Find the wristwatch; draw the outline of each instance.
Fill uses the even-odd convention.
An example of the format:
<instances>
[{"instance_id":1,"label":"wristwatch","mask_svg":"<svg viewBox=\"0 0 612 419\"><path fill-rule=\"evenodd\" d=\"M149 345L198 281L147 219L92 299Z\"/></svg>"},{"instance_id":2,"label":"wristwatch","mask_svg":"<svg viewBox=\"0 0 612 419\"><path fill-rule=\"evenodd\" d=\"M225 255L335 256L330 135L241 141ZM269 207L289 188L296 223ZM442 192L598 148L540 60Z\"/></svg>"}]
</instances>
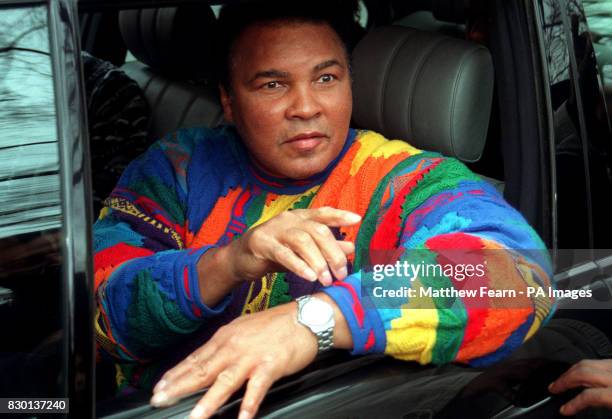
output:
<instances>
[{"instance_id":1,"label":"wristwatch","mask_svg":"<svg viewBox=\"0 0 612 419\"><path fill-rule=\"evenodd\" d=\"M333 307L328 303L321 299L310 295L306 295L296 299L298 306L297 321L311 330L312 333L317 337L318 347L318 353L330 350L333 346L333 333L335 324Z\"/></svg>"}]
</instances>

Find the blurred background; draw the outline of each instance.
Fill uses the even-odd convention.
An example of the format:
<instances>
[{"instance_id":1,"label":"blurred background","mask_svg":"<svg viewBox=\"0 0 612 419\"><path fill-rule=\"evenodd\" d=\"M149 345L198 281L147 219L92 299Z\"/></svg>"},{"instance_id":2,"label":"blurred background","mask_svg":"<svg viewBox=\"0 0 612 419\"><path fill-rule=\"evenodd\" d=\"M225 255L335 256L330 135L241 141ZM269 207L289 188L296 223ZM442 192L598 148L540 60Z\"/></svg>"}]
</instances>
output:
<instances>
[{"instance_id":1,"label":"blurred background","mask_svg":"<svg viewBox=\"0 0 612 419\"><path fill-rule=\"evenodd\" d=\"M612 0L583 0L586 16L593 41L600 69L604 79L604 83L609 89L612 84Z\"/></svg>"}]
</instances>

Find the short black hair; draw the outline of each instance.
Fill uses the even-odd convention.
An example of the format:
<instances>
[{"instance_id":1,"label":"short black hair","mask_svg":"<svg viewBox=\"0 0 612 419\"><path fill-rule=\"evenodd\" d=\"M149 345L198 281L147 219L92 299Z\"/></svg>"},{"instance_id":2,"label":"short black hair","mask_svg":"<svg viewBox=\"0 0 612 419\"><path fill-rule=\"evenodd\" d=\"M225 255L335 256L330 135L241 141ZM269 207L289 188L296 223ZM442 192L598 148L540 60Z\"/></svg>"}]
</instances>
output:
<instances>
[{"instance_id":1,"label":"short black hair","mask_svg":"<svg viewBox=\"0 0 612 419\"><path fill-rule=\"evenodd\" d=\"M271 23L276 21L285 22L308 23L324 23L329 25L338 35L343 44L348 58L353 47L362 33L356 21L359 9L357 0L308 0L304 1L288 0L283 1L275 0L254 0L247 3L224 5L219 14L218 26L221 37L217 50L216 59L217 79L227 91L231 90L230 76L233 46L240 35L244 30L253 25Z\"/></svg>"}]
</instances>

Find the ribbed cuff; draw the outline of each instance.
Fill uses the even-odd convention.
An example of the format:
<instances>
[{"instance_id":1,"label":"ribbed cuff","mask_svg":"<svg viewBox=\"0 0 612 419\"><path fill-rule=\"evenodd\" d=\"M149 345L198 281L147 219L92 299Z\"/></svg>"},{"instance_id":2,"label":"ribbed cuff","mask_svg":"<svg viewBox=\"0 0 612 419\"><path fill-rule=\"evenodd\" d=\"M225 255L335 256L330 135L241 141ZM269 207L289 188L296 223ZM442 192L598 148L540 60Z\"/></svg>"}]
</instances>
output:
<instances>
[{"instance_id":1,"label":"ribbed cuff","mask_svg":"<svg viewBox=\"0 0 612 419\"><path fill-rule=\"evenodd\" d=\"M200 294L199 278L198 274L197 265L199 260L207 251L217 246L205 246L200 248L191 250L185 250L183 257L179 258L175 266L175 276L179 306L184 314L189 318L195 320L202 320L222 313L228 306L232 298L232 293L228 294L215 307L210 307L204 303Z\"/></svg>"},{"instance_id":2,"label":"ribbed cuff","mask_svg":"<svg viewBox=\"0 0 612 419\"><path fill-rule=\"evenodd\" d=\"M386 337L384 327L376 309L370 308L364 308L361 297L361 282L360 273L356 273L351 275L342 281L337 281L331 286L320 289L331 297L338 306L348 324L353 340L353 347L352 354L357 355L372 353L383 353L386 346Z\"/></svg>"}]
</instances>

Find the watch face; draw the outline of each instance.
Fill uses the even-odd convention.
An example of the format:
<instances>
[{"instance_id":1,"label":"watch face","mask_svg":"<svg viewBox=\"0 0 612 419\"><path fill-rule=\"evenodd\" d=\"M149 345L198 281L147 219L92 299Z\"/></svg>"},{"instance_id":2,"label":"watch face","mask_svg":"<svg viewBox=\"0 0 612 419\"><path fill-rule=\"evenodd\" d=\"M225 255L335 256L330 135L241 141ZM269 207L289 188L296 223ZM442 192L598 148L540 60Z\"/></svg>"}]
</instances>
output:
<instances>
[{"instance_id":1,"label":"watch face","mask_svg":"<svg viewBox=\"0 0 612 419\"><path fill-rule=\"evenodd\" d=\"M314 326L321 325L319 326L326 325L333 317L333 309L329 304L317 299L309 299L303 306L300 312L301 320L306 324Z\"/></svg>"}]
</instances>

